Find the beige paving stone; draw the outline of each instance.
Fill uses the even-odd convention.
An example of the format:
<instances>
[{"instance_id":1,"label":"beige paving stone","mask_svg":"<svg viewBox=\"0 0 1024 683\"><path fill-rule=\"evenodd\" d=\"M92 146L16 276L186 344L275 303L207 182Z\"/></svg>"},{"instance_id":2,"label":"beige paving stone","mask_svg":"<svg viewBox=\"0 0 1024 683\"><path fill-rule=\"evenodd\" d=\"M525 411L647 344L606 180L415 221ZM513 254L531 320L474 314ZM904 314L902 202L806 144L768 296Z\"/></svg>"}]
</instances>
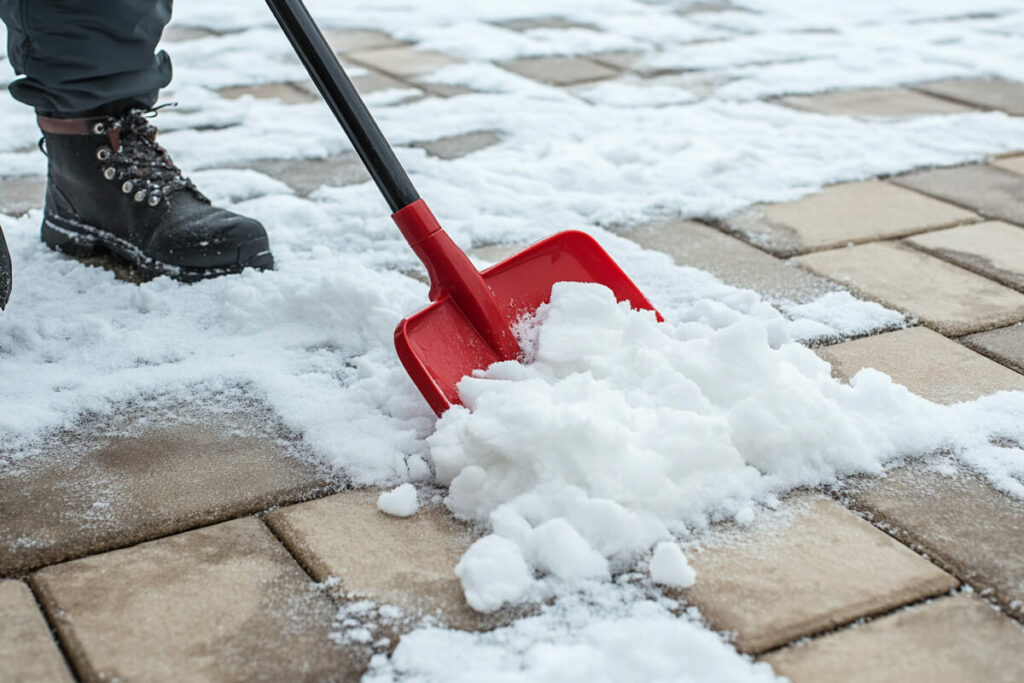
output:
<instances>
[{"instance_id":1,"label":"beige paving stone","mask_svg":"<svg viewBox=\"0 0 1024 683\"><path fill-rule=\"evenodd\" d=\"M380 31L367 29L328 29L324 33L326 40L336 52L343 53L373 49L394 47L403 45L403 43Z\"/></svg>"},{"instance_id":2,"label":"beige paving stone","mask_svg":"<svg viewBox=\"0 0 1024 683\"><path fill-rule=\"evenodd\" d=\"M299 104L311 102L316 99L307 91L293 83L273 83L271 84L233 86L222 88L217 91L220 96L229 99L236 99L246 96L251 96L257 99L275 99L288 104Z\"/></svg>"},{"instance_id":3,"label":"beige paving stone","mask_svg":"<svg viewBox=\"0 0 1024 683\"><path fill-rule=\"evenodd\" d=\"M13 683L56 682L66 681L70 683L73 679L44 618L29 588L22 581L0 581L0 681Z\"/></svg>"},{"instance_id":4,"label":"beige paving stone","mask_svg":"<svg viewBox=\"0 0 1024 683\"><path fill-rule=\"evenodd\" d=\"M447 66L462 62L456 58L439 52L417 50L410 46L404 45L390 48L352 52L347 55L350 59L362 65L376 69L390 75L402 78L421 77Z\"/></svg>"},{"instance_id":5,"label":"beige paving stone","mask_svg":"<svg viewBox=\"0 0 1024 683\"><path fill-rule=\"evenodd\" d=\"M730 228L747 235L753 243L781 256L875 240L901 236L976 220L975 214L945 203L878 181L837 184L793 202L755 206L729 218L727 222Z\"/></svg>"},{"instance_id":6,"label":"beige paving stone","mask_svg":"<svg viewBox=\"0 0 1024 683\"><path fill-rule=\"evenodd\" d=\"M419 89L408 83L363 66L358 66L359 71L350 74L350 78L360 95L365 96L388 90L409 90L417 93ZM314 83L308 81L297 84L301 89L318 99L322 98Z\"/></svg>"},{"instance_id":7,"label":"beige paving stone","mask_svg":"<svg viewBox=\"0 0 1024 683\"><path fill-rule=\"evenodd\" d=\"M1013 683L1024 680L1024 629L974 596L957 595L939 599L892 614L863 625L841 631L767 655L764 660L770 663L777 674L788 677L794 683L905 683L912 681L935 683L962 683L969 681L992 683Z\"/></svg>"},{"instance_id":8,"label":"beige paving stone","mask_svg":"<svg viewBox=\"0 0 1024 683\"><path fill-rule=\"evenodd\" d=\"M1024 176L999 168L981 165L969 165L956 167L922 171L893 178L892 182L971 209L987 217L1024 225Z\"/></svg>"},{"instance_id":9,"label":"beige paving stone","mask_svg":"<svg viewBox=\"0 0 1024 683\"><path fill-rule=\"evenodd\" d=\"M477 131L465 134L443 138L434 141L413 143L411 146L424 149L429 155L443 159L450 160L460 158L499 143L502 139L496 131Z\"/></svg>"},{"instance_id":10,"label":"beige paving stone","mask_svg":"<svg viewBox=\"0 0 1024 683\"><path fill-rule=\"evenodd\" d=\"M248 517L40 570L30 578L61 636L68 653L84 681L330 681L354 680L365 664L366 652L337 645L329 638L336 609L259 520Z\"/></svg>"},{"instance_id":11,"label":"beige paving stone","mask_svg":"<svg viewBox=\"0 0 1024 683\"><path fill-rule=\"evenodd\" d=\"M495 25L511 30L518 31L525 31L537 29L586 29L595 30L598 28L592 24L581 23L558 16L548 16L546 17L537 17L507 20L495 22Z\"/></svg>"},{"instance_id":12,"label":"beige paving stone","mask_svg":"<svg viewBox=\"0 0 1024 683\"><path fill-rule=\"evenodd\" d=\"M846 382L864 367L874 368L888 375L914 393L937 403L950 404L969 400L1000 391L1024 390L1024 376L925 327L915 327L863 338L816 349L817 354L833 365L833 374Z\"/></svg>"},{"instance_id":13,"label":"beige paving stone","mask_svg":"<svg viewBox=\"0 0 1024 683\"><path fill-rule=\"evenodd\" d=\"M1019 551L1024 534L1024 502L999 492L981 477L949 462L947 475L921 464L905 466L883 478L864 479L849 487L846 493L853 507L869 514L871 519L901 540L924 552L934 561L974 587L993 598L1018 619L1024 619L1024 555Z\"/></svg>"},{"instance_id":14,"label":"beige paving stone","mask_svg":"<svg viewBox=\"0 0 1024 683\"><path fill-rule=\"evenodd\" d=\"M275 178L287 184L301 196L306 196L323 186L340 187L362 183L370 180L370 176L357 156L353 152L324 159L298 159L284 160L280 159L262 160L249 163L248 167Z\"/></svg>"},{"instance_id":15,"label":"beige paving stone","mask_svg":"<svg viewBox=\"0 0 1024 683\"><path fill-rule=\"evenodd\" d=\"M805 303L837 288L834 284L812 274L790 262L782 260L709 226L693 221L676 218L655 221L618 232L646 248L669 254L677 264L695 267L711 272L728 284L755 290L771 300Z\"/></svg>"},{"instance_id":16,"label":"beige paving stone","mask_svg":"<svg viewBox=\"0 0 1024 683\"><path fill-rule=\"evenodd\" d=\"M1019 290L1024 290L1024 227L997 221L991 221L912 236L907 242L945 260Z\"/></svg>"},{"instance_id":17,"label":"beige paving stone","mask_svg":"<svg viewBox=\"0 0 1024 683\"><path fill-rule=\"evenodd\" d=\"M1024 175L1024 154L1008 156L991 161L991 165L1020 175Z\"/></svg>"},{"instance_id":18,"label":"beige paving stone","mask_svg":"<svg viewBox=\"0 0 1024 683\"><path fill-rule=\"evenodd\" d=\"M611 78L619 74L617 70L582 57L535 57L519 59L501 63L501 66L527 78L553 85L562 86Z\"/></svg>"},{"instance_id":19,"label":"beige paving stone","mask_svg":"<svg viewBox=\"0 0 1024 683\"><path fill-rule=\"evenodd\" d=\"M42 176L30 176L4 177L0 176L0 212L12 216L19 216L33 209L41 209L43 205L46 185L46 178Z\"/></svg>"},{"instance_id":20,"label":"beige paving stone","mask_svg":"<svg viewBox=\"0 0 1024 683\"><path fill-rule=\"evenodd\" d=\"M920 90L982 108L1001 110L1014 115L1024 115L1024 84L993 78L953 78L919 84L914 87Z\"/></svg>"},{"instance_id":21,"label":"beige paving stone","mask_svg":"<svg viewBox=\"0 0 1024 683\"><path fill-rule=\"evenodd\" d=\"M476 537L470 528L457 522L446 509L438 505L425 506L409 518L397 518L379 511L376 505L380 490L364 489L343 492L332 496L276 510L267 516L267 523L316 580L338 579L337 593L340 598L372 600L381 604L397 605L411 615L432 616L455 628L472 630L493 627L508 618L506 614L484 615L473 611L465 601L454 567Z\"/></svg>"},{"instance_id":22,"label":"beige paving stone","mask_svg":"<svg viewBox=\"0 0 1024 683\"><path fill-rule=\"evenodd\" d=\"M592 60L616 69L623 70L629 70L641 61L646 53L634 51L615 51L588 55Z\"/></svg>"},{"instance_id":23,"label":"beige paving stone","mask_svg":"<svg viewBox=\"0 0 1024 683\"><path fill-rule=\"evenodd\" d=\"M468 87L456 84L440 83L432 83L418 80L413 83L417 86L433 96L448 98L478 92Z\"/></svg>"},{"instance_id":24,"label":"beige paving stone","mask_svg":"<svg viewBox=\"0 0 1024 683\"><path fill-rule=\"evenodd\" d=\"M814 272L847 285L861 293L888 306L916 316L925 324L948 336L958 336L1024 320L1024 295L1004 286L907 246L889 242L867 244L800 256L796 260Z\"/></svg>"},{"instance_id":25,"label":"beige paving stone","mask_svg":"<svg viewBox=\"0 0 1024 683\"><path fill-rule=\"evenodd\" d=\"M281 441L295 438L277 430L266 410L254 407L251 414L232 413L167 427L133 428L140 433L133 437L102 437L89 426L54 435L42 452L17 460L17 467L6 467L0 480L0 576L14 575L37 567L141 541L268 508L272 505L297 501L329 491L329 484L317 467L287 450ZM132 429L133 420L146 421L147 415L132 413L119 426ZM269 419L267 428L253 423Z\"/></svg>"},{"instance_id":26,"label":"beige paving stone","mask_svg":"<svg viewBox=\"0 0 1024 683\"><path fill-rule=\"evenodd\" d=\"M1020 373L1024 373L1024 324L1019 324L968 336L961 340L966 345L1014 369Z\"/></svg>"},{"instance_id":27,"label":"beige paving stone","mask_svg":"<svg viewBox=\"0 0 1024 683\"><path fill-rule=\"evenodd\" d=\"M951 114L975 111L974 108L905 88L870 88L866 89L839 91L811 95L785 97L780 100L783 104L797 109L829 115L840 115L860 117L904 117L937 114Z\"/></svg>"},{"instance_id":28,"label":"beige paving stone","mask_svg":"<svg viewBox=\"0 0 1024 683\"><path fill-rule=\"evenodd\" d=\"M809 497L790 502L789 518L758 524L700 548L687 550L687 555L699 578L694 587L682 592L683 599L697 606L715 629L734 632L736 645L743 652L759 653L803 637L918 600L949 591L958 584L955 579L843 507L829 500Z\"/></svg>"}]
</instances>

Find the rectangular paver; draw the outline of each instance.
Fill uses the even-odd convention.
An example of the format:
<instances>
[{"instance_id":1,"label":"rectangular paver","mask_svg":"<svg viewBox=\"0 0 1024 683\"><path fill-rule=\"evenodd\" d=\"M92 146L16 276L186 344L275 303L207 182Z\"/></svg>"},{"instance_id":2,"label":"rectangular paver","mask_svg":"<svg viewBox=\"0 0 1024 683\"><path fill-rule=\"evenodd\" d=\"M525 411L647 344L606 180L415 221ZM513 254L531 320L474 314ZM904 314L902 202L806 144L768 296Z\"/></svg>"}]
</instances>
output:
<instances>
[{"instance_id":1,"label":"rectangular paver","mask_svg":"<svg viewBox=\"0 0 1024 683\"><path fill-rule=\"evenodd\" d=\"M28 586L22 581L0 581L0 681L15 683L57 683L65 681L69 683L74 680L42 614Z\"/></svg>"},{"instance_id":2,"label":"rectangular paver","mask_svg":"<svg viewBox=\"0 0 1024 683\"><path fill-rule=\"evenodd\" d=\"M1019 175L1024 175L1024 154L1008 156L993 160L990 165L1015 173Z\"/></svg>"},{"instance_id":3,"label":"rectangular paver","mask_svg":"<svg viewBox=\"0 0 1024 683\"><path fill-rule=\"evenodd\" d=\"M237 99L245 96L249 96L259 99L274 99L289 104L297 104L313 102L317 99L307 90L294 83L272 83L272 84L233 86L222 88L217 91L220 96L230 99Z\"/></svg>"},{"instance_id":4,"label":"rectangular paver","mask_svg":"<svg viewBox=\"0 0 1024 683\"><path fill-rule=\"evenodd\" d=\"M974 213L877 180L829 186L820 192L793 202L755 206L728 219L729 227L745 234L757 245L782 256L874 240L891 238L977 220Z\"/></svg>"},{"instance_id":5,"label":"rectangular paver","mask_svg":"<svg viewBox=\"0 0 1024 683\"><path fill-rule=\"evenodd\" d=\"M450 160L463 157L501 142L501 136L496 131L476 131L468 133L427 142L415 143L411 146L422 148L430 155L443 159Z\"/></svg>"},{"instance_id":6,"label":"rectangular paver","mask_svg":"<svg viewBox=\"0 0 1024 683\"><path fill-rule=\"evenodd\" d=\"M939 599L895 613L860 626L843 630L772 653L764 658L775 670L795 683L905 683L912 681L935 683L963 683L970 681L993 683L1013 683L1024 680L1024 632L1022 628L972 595L957 595Z\"/></svg>"},{"instance_id":7,"label":"rectangular paver","mask_svg":"<svg viewBox=\"0 0 1024 683\"><path fill-rule=\"evenodd\" d=\"M862 117L902 117L939 114L951 114L975 111L972 107L905 88L871 88L865 89L831 92L818 94L786 97L779 100L784 104L797 109L831 115L840 115Z\"/></svg>"},{"instance_id":8,"label":"rectangular paver","mask_svg":"<svg viewBox=\"0 0 1024 683\"><path fill-rule=\"evenodd\" d=\"M1024 373L1024 324L1019 324L968 336L961 340L966 345L1021 373Z\"/></svg>"},{"instance_id":9,"label":"rectangular paver","mask_svg":"<svg viewBox=\"0 0 1024 683\"><path fill-rule=\"evenodd\" d=\"M365 665L368 652L336 644L330 637L336 609L259 520L248 517L43 569L30 577L80 674L87 681L302 681L353 680Z\"/></svg>"},{"instance_id":10,"label":"rectangular paver","mask_svg":"<svg viewBox=\"0 0 1024 683\"><path fill-rule=\"evenodd\" d=\"M368 182L370 177L363 164L353 152L322 159L273 159L250 162L247 167L275 178L285 183L301 196L307 196L321 187L339 187Z\"/></svg>"},{"instance_id":11,"label":"rectangular paver","mask_svg":"<svg viewBox=\"0 0 1024 683\"><path fill-rule=\"evenodd\" d=\"M984 216L1024 225L1024 176L999 168L983 165L968 165L957 167L922 171L892 178L892 182L976 211Z\"/></svg>"},{"instance_id":12,"label":"rectangular paver","mask_svg":"<svg viewBox=\"0 0 1024 683\"><path fill-rule=\"evenodd\" d=\"M325 39L336 52L343 53L373 49L395 47L403 44L396 40L387 34L377 30L361 29L329 29L324 32Z\"/></svg>"},{"instance_id":13,"label":"rectangular paver","mask_svg":"<svg viewBox=\"0 0 1024 683\"><path fill-rule=\"evenodd\" d=\"M911 244L948 261L1019 290L1024 290L1024 227L997 221L991 221L917 235L906 240Z\"/></svg>"},{"instance_id":14,"label":"rectangular paver","mask_svg":"<svg viewBox=\"0 0 1024 683\"><path fill-rule=\"evenodd\" d=\"M697 606L715 629L734 632L736 645L742 651L756 653L865 617L950 590L958 584L954 578L833 501L813 497L790 509L791 517L776 525L756 525L708 546L687 551L687 555L699 578L693 588L683 591L682 598Z\"/></svg>"},{"instance_id":15,"label":"rectangular paver","mask_svg":"<svg viewBox=\"0 0 1024 683\"><path fill-rule=\"evenodd\" d=\"M456 58L436 51L421 51L409 46L404 45L388 48L356 51L348 54L350 60L400 78L420 77L444 67L461 62Z\"/></svg>"},{"instance_id":16,"label":"rectangular paver","mask_svg":"<svg viewBox=\"0 0 1024 683\"><path fill-rule=\"evenodd\" d=\"M19 216L33 209L41 209L43 205L46 185L46 178L42 176L21 176L13 177L0 177L0 213L15 216Z\"/></svg>"},{"instance_id":17,"label":"rectangular paver","mask_svg":"<svg viewBox=\"0 0 1024 683\"><path fill-rule=\"evenodd\" d=\"M1024 115L1024 84L993 78L952 78L918 84L914 87L925 92L948 98L982 108L1000 110L1015 115Z\"/></svg>"},{"instance_id":18,"label":"rectangular paver","mask_svg":"<svg viewBox=\"0 0 1024 683\"><path fill-rule=\"evenodd\" d=\"M501 66L522 76L550 85L565 86L611 78L619 74L618 70L582 57L532 57L503 62Z\"/></svg>"},{"instance_id":19,"label":"rectangular paver","mask_svg":"<svg viewBox=\"0 0 1024 683\"><path fill-rule=\"evenodd\" d=\"M946 335L957 336L1024 320L1024 294L907 246L889 242L867 244L800 256L796 260L817 274L830 278L888 306L916 316L927 325Z\"/></svg>"},{"instance_id":20,"label":"rectangular paver","mask_svg":"<svg viewBox=\"0 0 1024 683\"><path fill-rule=\"evenodd\" d=\"M870 367L885 373L914 393L935 402L949 404L973 399L999 391L1024 390L1024 376L925 327L913 327L819 348L815 351L833 366L833 374L844 380L848 380L863 368Z\"/></svg>"}]
</instances>

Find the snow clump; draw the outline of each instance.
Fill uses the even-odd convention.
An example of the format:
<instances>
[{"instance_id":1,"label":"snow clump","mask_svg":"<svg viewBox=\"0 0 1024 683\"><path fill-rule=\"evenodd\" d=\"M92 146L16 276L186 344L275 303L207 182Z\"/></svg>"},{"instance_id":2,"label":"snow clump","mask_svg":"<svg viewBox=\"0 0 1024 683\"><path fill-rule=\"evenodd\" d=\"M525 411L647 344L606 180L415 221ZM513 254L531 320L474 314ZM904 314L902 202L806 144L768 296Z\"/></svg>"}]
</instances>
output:
<instances>
[{"instance_id":1,"label":"snow clump","mask_svg":"<svg viewBox=\"0 0 1024 683\"><path fill-rule=\"evenodd\" d=\"M398 517L408 517L414 514L418 509L417 495L416 488L410 483L405 483L389 491L383 492L378 499L378 509L387 514Z\"/></svg>"}]
</instances>

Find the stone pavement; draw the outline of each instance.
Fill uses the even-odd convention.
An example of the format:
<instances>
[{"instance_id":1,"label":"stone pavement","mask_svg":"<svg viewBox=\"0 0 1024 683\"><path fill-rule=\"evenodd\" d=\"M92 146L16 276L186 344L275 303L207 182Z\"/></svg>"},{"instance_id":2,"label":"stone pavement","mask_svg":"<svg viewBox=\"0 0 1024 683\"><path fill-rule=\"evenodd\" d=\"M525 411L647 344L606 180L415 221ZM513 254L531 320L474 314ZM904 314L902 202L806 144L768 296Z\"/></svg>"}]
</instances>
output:
<instances>
[{"instance_id":1,"label":"stone pavement","mask_svg":"<svg viewBox=\"0 0 1024 683\"><path fill-rule=\"evenodd\" d=\"M118 428L87 425L58 435L0 483L0 681L125 680L351 680L364 670L372 653L390 651L402 630L421 617L467 630L494 628L517 615L480 616L466 606L451 570L475 535L436 505L404 520L377 512L374 491L349 491L318 468L260 406L230 406L217 416L194 416L184 406L173 425L140 428L134 436L114 436L139 421L129 409ZM1024 681L1024 505L950 462L945 473L911 463L883 478L859 480L840 497L806 492L792 497L777 520L716 533L689 553L701 580L677 596L698 607L713 628L730 633L738 649L764 659L794 681ZM1003 390L1024 390L1024 151L987 162L836 185L795 202L751 207L713 226L679 216L622 229L623 236L778 302L806 302L843 287L908 315L913 326L818 348L842 380L864 367L876 367L921 396L947 404ZM997 80L955 79L891 88L781 98L774 103L826 115L861 117L940 115L994 109L1024 116L1024 86ZM351 29L326 34L345 60L365 68L355 80L361 91L409 90L417 97L458 97L466 89L427 83L429 73L459 60L410 46L376 31ZM520 59L498 64L510 72L571 94L578 84L614 79L654 83L671 74L646 72L634 53ZM354 156L327 159L255 161L249 168L286 182L298 193L368 181ZM0 177L0 213L19 215L41 206L41 177ZM455 159L501 143L501 131L484 131L414 144L440 159ZM307 83L226 86L221 96L271 98L295 105L316 100ZM555 16L502 24L507 31L575 28ZM168 40L183 42L212 35L203 29L172 26ZM496 245L473 250L478 259L496 260L515 247Z\"/></svg>"}]
</instances>

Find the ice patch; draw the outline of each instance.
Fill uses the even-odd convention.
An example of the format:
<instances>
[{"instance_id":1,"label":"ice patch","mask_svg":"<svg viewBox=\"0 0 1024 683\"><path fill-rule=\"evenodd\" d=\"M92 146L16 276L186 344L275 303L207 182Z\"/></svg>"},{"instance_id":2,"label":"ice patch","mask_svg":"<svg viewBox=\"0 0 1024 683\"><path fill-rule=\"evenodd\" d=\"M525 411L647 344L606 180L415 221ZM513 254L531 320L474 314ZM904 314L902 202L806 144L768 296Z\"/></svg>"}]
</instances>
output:
<instances>
[{"instance_id":1,"label":"ice patch","mask_svg":"<svg viewBox=\"0 0 1024 683\"><path fill-rule=\"evenodd\" d=\"M410 483L405 483L389 491L381 493L378 499L378 509L387 514L398 517L408 517L416 513L418 509L417 492L415 487Z\"/></svg>"}]
</instances>

